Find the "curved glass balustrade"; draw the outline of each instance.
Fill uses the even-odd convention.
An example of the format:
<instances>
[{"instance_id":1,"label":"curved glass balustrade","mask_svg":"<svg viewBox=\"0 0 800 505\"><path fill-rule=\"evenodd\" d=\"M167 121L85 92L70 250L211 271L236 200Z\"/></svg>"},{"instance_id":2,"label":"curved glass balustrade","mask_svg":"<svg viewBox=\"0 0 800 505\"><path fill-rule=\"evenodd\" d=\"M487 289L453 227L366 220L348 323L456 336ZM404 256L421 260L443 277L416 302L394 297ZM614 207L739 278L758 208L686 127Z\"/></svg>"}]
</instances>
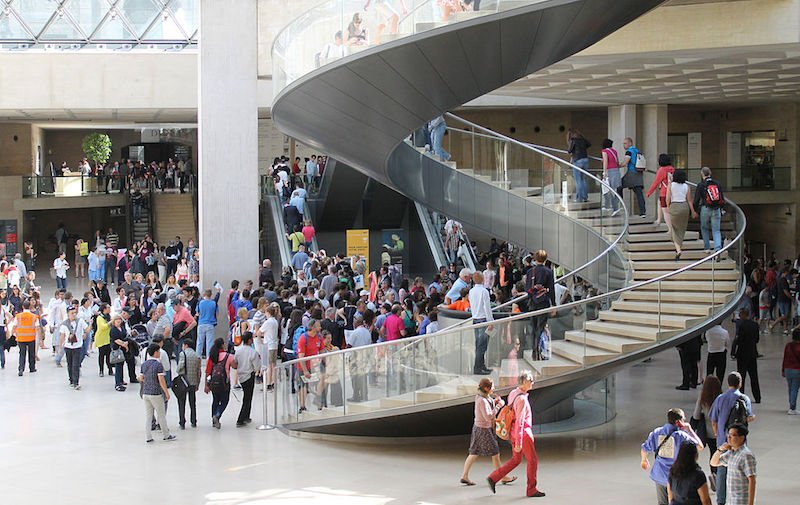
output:
<instances>
[{"instance_id":1,"label":"curved glass balustrade","mask_svg":"<svg viewBox=\"0 0 800 505\"><path fill-rule=\"evenodd\" d=\"M486 362L499 389L512 388L519 370L534 369L538 375L537 388L558 384L576 372L616 361L623 363L655 351L678 334L686 334L729 309L743 289L743 279L740 273L745 218L739 207L729 202L725 219L732 224L734 235L727 237L725 248L666 274L657 276L608 293L534 312L513 315L493 322L452 328L433 334L338 351L281 364L276 393L276 416L279 424L293 424L359 415L390 415L393 409L400 413L417 406L437 402L463 403L473 396L479 376L473 375L476 335L489 334ZM612 302L621 298L626 300L633 292L643 292L654 297L648 319L629 326L630 333L609 342L618 348L594 342L590 326ZM705 314L679 321L669 308L676 300L687 299L680 284L697 272L704 272L708 278L691 291L690 296L702 295L708 302L695 305ZM300 380L297 370L301 363L313 370L305 411L301 412L297 391ZM532 332L545 321L548 328L550 345L542 345ZM723 268L717 260L735 263L735 269ZM319 410L318 404L328 404Z\"/></svg>"},{"instance_id":2,"label":"curved glass balustrade","mask_svg":"<svg viewBox=\"0 0 800 505\"><path fill-rule=\"evenodd\" d=\"M621 197L605 182L589 171L584 170L543 149L500 134L452 114L447 114L448 133L444 148L449 151L451 167L480 181L508 190L519 198L575 221L587 233L573 232L574 240L568 248L560 248L552 258L568 270L556 280L567 282L574 276L586 278L601 292L612 291L623 287L630 279L630 266L624 255L629 222L625 205ZM508 238L514 243L532 250L541 248L551 250L545 237L527 240L527 229L515 230L509 229ZM554 225L553 220L544 219L542 223L529 223L520 221L523 228L539 226L545 228ZM421 139L419 131L409 142L424 145L431 143L426 139ZM583 184L581 201L576 201L578 184ZM423 154L437 158L435 154L420 147ZM514 216L508 217L513 221L520 219Z\"/></svg>"},{"instance_id":3,"label":"curved glass balustrade","mask_svg":"<svg viewBox=\"0 0 800 505\"><path fill-rule=\"evenodd\" d=\"M280 32L274 41L272 51L274 96L278 95L287 85L322 66L378 45L449 24L545 1L541 0L497 0L480 2L480 10L475 11L472 4L464 11L445 8L436 0L332 0L314 7L297 18ZM356 15L360 18L361 23L355 23Z\"/></svg>"}]
</instances>

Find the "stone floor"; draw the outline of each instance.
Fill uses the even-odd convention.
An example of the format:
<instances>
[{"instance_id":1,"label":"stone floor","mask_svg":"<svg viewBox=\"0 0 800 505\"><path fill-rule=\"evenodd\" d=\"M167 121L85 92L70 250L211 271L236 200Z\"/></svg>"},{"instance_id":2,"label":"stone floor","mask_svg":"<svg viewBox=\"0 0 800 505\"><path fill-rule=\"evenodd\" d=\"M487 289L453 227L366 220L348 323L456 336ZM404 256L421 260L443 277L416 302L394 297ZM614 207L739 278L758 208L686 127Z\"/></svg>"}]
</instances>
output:
<instances>
[{"instance_id":1,"label":"stone floor","mask_svg":"<svg viewBox=\"0 0 800 505\"><path fill-rule=\"evenodd\" d=\"M457 484L469 440L459 438L386 444L329 441L292 437L277 430L258 432L253 426L238 429L234 426L239 404L232 399L218 432L210 426L210 397L199 395L200 427L176 432L177 442L145 444L143 406L135 388L123 393L114 391L112 377L98 378L96 355L84 361L81 392L68 388L65 368L56 368L49 351L40 351L39 373L17 377L17 353L14 348L8 356L7 368L0 373L0 424L0 473L3 477L2 503L11 505L49 503L56 500L60 505L173 503L178 504L237 505L308 503L368 505L389 504L461 504L490 499L490 503L517 503L524 495L524 482L499 487L494 497L482 481L491 468L489 459L479 460L470 476L480 485L468 488ZM654 503L654 489L646 474L639 467L639 445L651 428L663 424L665 410L675 406L692 410L697 392L675 391L680 375L677 351L671 350L617 374L617 418L611 422L591 429L537 437L540 486L550 503L633 504ZM757 405L750 445L758 460L757 504L796 504L799 492L794 469L799 448L800 416L787 416L786 386L779 373L784 337L776 335L765 338L760 347L765 356L759 363L764 403ZM177 414L171 401L168 417L171 428L177 428ZM261 401L257 394L253 413L260 413ZM707 451L703 456L703 467L707 469ZM515 472L524 481L524 469ZM76 293L80 286L69 286Z\"/></svg>"}]
</instances>

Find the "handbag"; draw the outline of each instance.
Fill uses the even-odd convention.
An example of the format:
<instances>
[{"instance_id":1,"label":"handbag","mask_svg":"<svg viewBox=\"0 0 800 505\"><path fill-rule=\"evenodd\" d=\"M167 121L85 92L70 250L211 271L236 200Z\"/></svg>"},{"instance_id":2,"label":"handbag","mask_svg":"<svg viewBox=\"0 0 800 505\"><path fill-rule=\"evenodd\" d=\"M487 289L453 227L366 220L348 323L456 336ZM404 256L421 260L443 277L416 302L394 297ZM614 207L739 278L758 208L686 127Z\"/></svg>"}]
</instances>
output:
<instances>
[{"instance_id":1,"label":"handbag","mask_svg":"<svg viewBox=\"0 0 800 505\"><path fill-rule=\"evenodd\" d=\"M172 389L176 395L182 395L186 393L190 387L187 380L185 376L178 374L176 378L172 382ZM186 352L182 352L184 358L186 361L185 353Z\"/></svg>"},{"instance_id":2,"label":"handbag","mask_svg":"<svg viewBox=\"0 0 800 505\"><path fill-rule=\"evenodd\" d=\"M691 427L699 437L701 441L705 441L708 438L706 428L705 415L701 412L699 420L693 417L690 418L690 425Z\"/></svg>"},{"instance_id":3,"label":"handbag","mask_svg":"<svg viewBox=\"0 0 800 505\"><path fill-rule=\"evenodd\" d=\"M119 364L125 362L125 357L124 352L122 348L118 348L112 350L109 357L109 362L113 365Z\"/></svg>"}]
</instances>

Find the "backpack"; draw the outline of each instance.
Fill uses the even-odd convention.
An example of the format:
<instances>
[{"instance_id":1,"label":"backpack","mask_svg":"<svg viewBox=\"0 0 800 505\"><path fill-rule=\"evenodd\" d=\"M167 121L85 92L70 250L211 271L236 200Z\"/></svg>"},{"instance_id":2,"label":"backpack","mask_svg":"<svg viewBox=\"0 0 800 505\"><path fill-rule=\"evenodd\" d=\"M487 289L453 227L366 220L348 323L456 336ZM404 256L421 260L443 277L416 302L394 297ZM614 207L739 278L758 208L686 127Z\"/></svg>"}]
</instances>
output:
<instances>
[{"instance_id":1,"label":"backpack","mask_svg":"<svg viewBox=\"0 0 800 505\"><path fill-rule=\"evenodd\" d=\"M721 188L717 182L711 179L707 179L705 182L705 186L704 205L713 208L718 208L724 205L725 203Z\"/></svg>"},{"instance_id":2,"label":"backpack","mask_svg":"<svg viewBox=\"0 0 800 505\"><path fill-rule=\"evenodd\" d=\"M740 424L746 427L748 426L748 420L747 407L744 398L739 397L731 408L725 423L725 428L726 432L733 424Z\"/></svg>"},{"instance_id":3,"label":"backpack","mask_svg":"<svg viewBox=\"0 0 800 505\"><path fill-rule=\"evenodd\" d=\"M646 159L646 157L642 153L637 151L637 153L635 163L635 168L637 172L644 172L646 169L647 164Z\"/></svg>"},{"instance_id":4,"label":"backpack","mask_svg":"<svg viewBox=\"0 0 800 505\"><path fill-rule=\"evenodd\" d=\"M232 338L234 346L240 346L242 342L241 320L240 322L235 323L232 329Z\"/></svg>"},{"instance_id":5,"label":"backpack","mask_svg":"<svg viewBox=\"0 0 800 505\"><path fill-rule=\"evenodd\" d=\"M514 400L514 401L504 406L499 412L495 420L495 432L498 437L503 440L510 440L511 429L515 420L515 415L513 407L513 403L519 398L524 395L518 395Z\"/></svg>"},{"instance_id":6,"label":"backpack","mask_svg":"<svg viewBox=\"0 0 800 505\"><path fill-rule=\"evenodd\" d=\"M528 292L529 294L532 306L550 306L549 293L549 289L540 284L534 284L536 271L540 266L536 266L529 271L531 287Z\"/></svg>"},{"instance_id":7,"label":"backpack","mask_svg":"<svg viewBox=\"0 0 800 505\"><path fill-rule=\"evenodd\" d=\"M225 353L223 358L212 365L211 374L209 385L212 389L226 389L229 385L229 380L226 368L226 364L229 354Z\"/></svg>"}]
</instances>

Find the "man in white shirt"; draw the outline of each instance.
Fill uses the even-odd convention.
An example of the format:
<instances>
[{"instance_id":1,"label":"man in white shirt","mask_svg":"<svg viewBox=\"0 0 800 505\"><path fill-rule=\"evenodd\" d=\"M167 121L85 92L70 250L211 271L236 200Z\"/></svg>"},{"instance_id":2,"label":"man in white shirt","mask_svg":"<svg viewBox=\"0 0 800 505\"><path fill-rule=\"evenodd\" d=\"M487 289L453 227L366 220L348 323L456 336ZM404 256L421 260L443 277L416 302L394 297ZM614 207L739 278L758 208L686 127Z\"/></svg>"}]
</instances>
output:
<instances>
[{"instance_id":1,"label":"man in white shirt","mask_svg":"<svg viewBox=\"0 0 800 505\"><path fill-rule=\"evenodd\" d=\"M47 308L47 317L48 327L52 336L52 347L56 362L56 366L61 367L61 360L63 356L63 347L61 347L58 335L59 327L67 318L66 310L67 306L64 300L65 294L64 290L56 290L53 297L49 302Z\"/></svg>"},{"instance_id":2,"label":"man in white shirt","mask_svg":"<svg viewBox=\"0 0 800 505\"><path fill-rule=\"evenodd\" d=\"M261 369L267 371L267 376L266 387L268 391L274 390L274 370L276 365L279 340L279 324L277 319L279 312L279 307L277 303L273 303L266 309L267 318L257 332L263 337L265 347L265 351L261 356Z\"/></svg>"},{"instance_id":3,"label":"man in white shirt","mask_svg":"<svg viewBox=\"0 0 800 505\"><path fill-rule=\"evenodd\" d=\"M475 272L472 277L474 285L470 291L468 296L470 304L470 308L474 324L478 324L493 321L493 316L491 310L490 297L489 292L483 284L484 279L483 274L479 272ZM485 355L488 345L489 336L486 331L492 331L493 327L491 325L486 328L475 329L475 360L473 370L474 375L489 375L492 371L485 366Z\"/></svg>"},{"instance_id":4,"label":"man in white shirt","mask_svg":"<svg viewBox=\"0 0 800 505\"><path fill-rule=\"evenodd\" d=\"M728 331L719 324L706 331L705 335L708 343L708 351L706 372L709 375L715 374L722 382L725 376L727 351L731 343Z\"/></svg>"},{"instance_id":5,"label":"man in white shirt","mask_svg":"<svg viewBox=\"0 0 800 505\"><path fill-rule=\"evenodd\" d=\"M73 305L67 309L67 319L58 328L58 335L60 346L63 347L66 353L68 372L70 387L76 390L80 389L79 381L82 356L83 339L86 325L82 319L77 318L77 310Z\"/></svg>"},{"instance_id":6,"label":"man in white shirt","mask_svg":"<svg viewBox=\"0 0 800 505\"><path fill-rule=\"evenodd\" d=\"M58 257L54 260L53 267L56 279L57 288L67 290L67 271L70 267L66 259L66 252L60 252Z\"/></svg>"},{"instance_id":7,"label":"man in white shirt","mask_svg":"<svg viewBox=\"0 0 800 505\"><path fill-rule=\"evenodd\" d=\"M346 401L350 402L362 402L368 400L367 376L369 361L369 357L368 352L357 352L351 357L350 364L350 368L352 380L353 396ZM346 336L346 340L348 347L354 348L367 346L372 343L370 328L374 314L370 311L366 311L365 315L356 315L354 318L354 330Z\"/></svg>"}]
</instances>

